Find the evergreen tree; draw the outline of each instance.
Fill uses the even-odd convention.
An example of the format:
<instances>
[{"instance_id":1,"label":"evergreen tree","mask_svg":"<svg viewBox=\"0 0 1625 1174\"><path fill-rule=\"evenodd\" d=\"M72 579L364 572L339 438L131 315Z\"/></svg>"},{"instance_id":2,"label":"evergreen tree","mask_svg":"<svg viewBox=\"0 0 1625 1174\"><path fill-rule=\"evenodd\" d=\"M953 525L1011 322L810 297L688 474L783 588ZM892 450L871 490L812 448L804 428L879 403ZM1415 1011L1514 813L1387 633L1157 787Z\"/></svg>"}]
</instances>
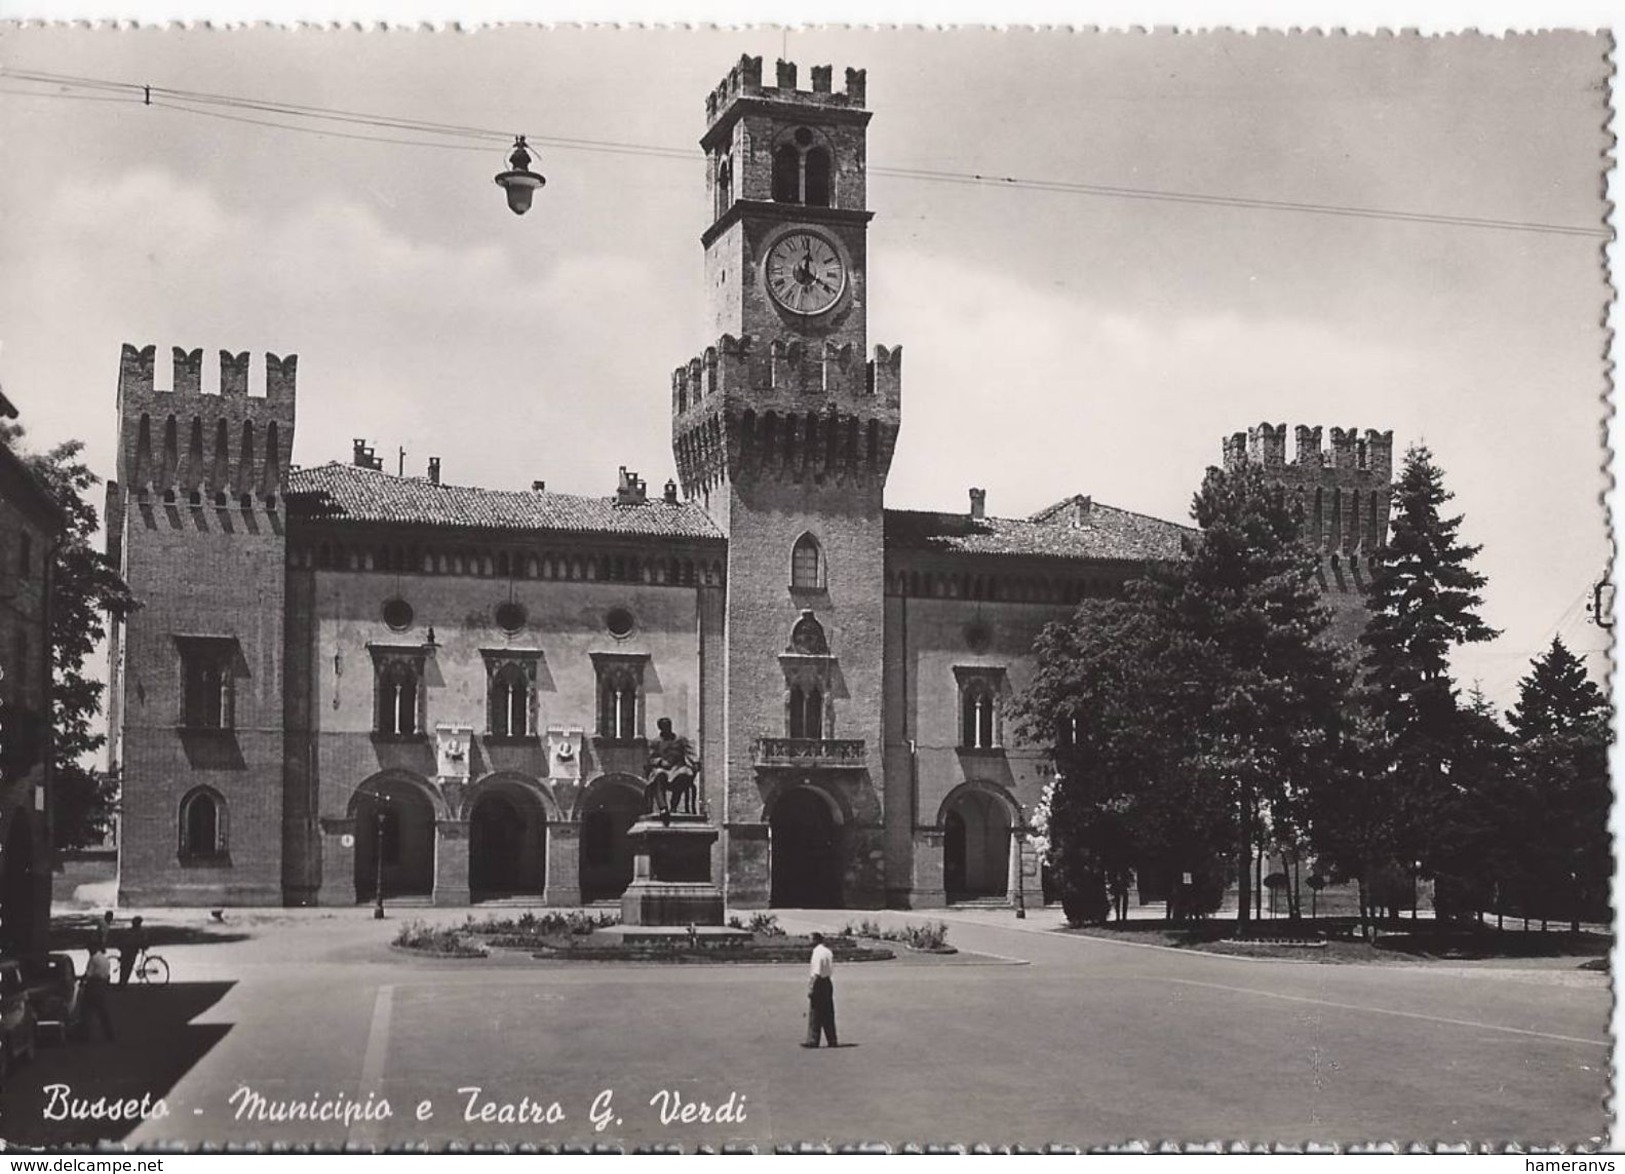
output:
<instances>
[{"instance_id":1,"label":"evergreen tree","mask_svg":"<svg viewBox=\"0 0 1625 1174\"><path fill-rule=\"evenodd\" d=\"M1516 849L1524 863L1523 911L1545 919L1566 913L1575 931L1583 910L1591 917L1604 919L1612 868L1607 822L1611 797L1607 765L1610 707L1603 693L1560 639L1556 639L1520 684L1519 702L1508 716L1516 744L1516 779L1521 791Z\"/></svg>"},{"instance_id":2,"label":"evergreen tree","mask_svg":"<svg viewBox=\"0 0 1625 1174\"><path fill-rule=\"evenodd\" d=\"M68 848L99 842L109 826L117 800L117 783L85 762L106 744L106 735L95 728L106 685L86 674L85 661L106 635L105 616L126 616L136 605L115 566L91 544L100 521L87 496L101 481L82 460L83 441L72 440L43 453L23 457L67 519L66 531L57 547L51 571L51 616L53 776L51 790L51 827L56 846ZM16 449L24 430L11 423L0 432L0 441Z\"/></svg>"},{"instance_id":3,"label":"evergreen tree","mask_svg":"<svg viewBox=\"0 0 1625 1174\"><path fill-rule=\"evenodd\" d=\"M1453 791L1449 777L1464 734L1448 657L1453 647L1492 639L1498 634L1477 615L1485 579L1469 567L1480 548L1459 539L1460 516L1442 517L1441 508L1452 498L1428 448L1418 445L1409 449L1395 491L1390 543L1379 552L1368 601L1371 616L1363 636L1365 697L1375 719L1365 769L1391 818L1385 844L1367 844L1371 856L1355 865L1364 876L1395 867L1431 872L1459 854L1459 847L1440 835Z\"/></svg>"}]
</instances>

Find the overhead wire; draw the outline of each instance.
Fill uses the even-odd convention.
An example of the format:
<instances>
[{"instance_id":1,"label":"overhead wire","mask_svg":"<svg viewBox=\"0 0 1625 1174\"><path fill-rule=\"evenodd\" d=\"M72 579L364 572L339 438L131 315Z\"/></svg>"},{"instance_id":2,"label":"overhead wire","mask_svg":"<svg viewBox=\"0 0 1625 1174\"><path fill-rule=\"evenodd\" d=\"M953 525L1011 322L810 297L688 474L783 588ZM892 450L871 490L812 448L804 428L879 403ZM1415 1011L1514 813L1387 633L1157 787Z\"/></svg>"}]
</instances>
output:
<instances>
[{"instance_id":1,"label":"overhead wire","mask_svg":"<svg viewBox=\"0 0 1625 1174\"><path fill-rule=\"evenodd\" d=\"M487 128L231 95L21 69L3 69L0 77L37 84L123 95L128 102L282 130L384 144L480 151L515 138L513 133ZM872 166L869 174L913 181L1014 189L1111 198L1444 226L1607 239L1613 234L1606 226L1588 226L1217 194L894 166ZM527 134L531 145L558 149L693 161L698 157L689 149L606 140ZM431 139L407 139L336 131L292 122L225 114L208 106L292 118L435 136ZM58 91L35 95L85 100L89 96ZM457 138L481 142L481 147L444 141Z\"/></svg>"}]
</instances>

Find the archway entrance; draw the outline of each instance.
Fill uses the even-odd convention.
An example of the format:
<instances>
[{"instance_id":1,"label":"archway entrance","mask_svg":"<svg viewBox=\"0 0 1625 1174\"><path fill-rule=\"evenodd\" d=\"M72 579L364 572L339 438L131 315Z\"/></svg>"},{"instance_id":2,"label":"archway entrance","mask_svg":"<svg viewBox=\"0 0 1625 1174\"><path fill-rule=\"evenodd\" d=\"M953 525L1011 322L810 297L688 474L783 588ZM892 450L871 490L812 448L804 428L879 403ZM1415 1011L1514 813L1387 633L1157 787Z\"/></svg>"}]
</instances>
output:
<instances>
[{"instance_id":1,"label":"archway entrance","mask_svg":"<svg viewBox=\"0 0 1625 1174\"><path fill-rule=\"evenodd\" d=\"M414 785L386 781L357 793L351 804L356 836L355 869L356 901L364 903L375 899L380 874L384 896L388 898L432 895L434 880L435 837L435 808L427 796Z\"/></svg>"},{"instance_id":2,"label":"archway entrance","mask_svg":"<svg viewBox=\"0 0 1625 1174\"><path fill-rule=\"evenodd\" d=\"M644 802L641 787L631 780L605 777L592 784L583 797L581 806L580 863L581 900L585 903L619 899L632 880L633 854L626 834L642 813Z\"/></svg>"},{"instance_id":3,"label":"archway entrance","mask_svg":"<svg viewBox=\"0 0 1625 1174\"><path fill-rule=\"evenodd\" d=\"M837 843L837 826L828 801L810 787L802 786L788 791L775 803L770 822L771 848L771 882L770 903L775 906L798 908L838 908L842 906Z\"/></svg>"},{"instance_id":4,"label":"archway entrance","mask_svg":"<svg viewBox=\"0 0 1625 1174\"><path fill-rule=\"evenodd\" d=\"M944 838L944 886L948 901L1007 896L1011 825L1006 804L996 795L977 789L967 789L950 799L943 816Z\"/></svg>"},{"instance_id":5,"label":"archway entrance","mask_svg":"<svg viewBox=\"0 0 1625 1174\"><path fill-rule=\"evenodd\" d=\"M469 814L469 886L472 901L519 895L542 895L546 874L546 813L536 798L517 784L489 784L475 800Z\"/></svg>"},{"instance_id":6,"label":"archway entrance","mask_svg":"<svg viewBox=\"0 0 1625 1174\"><path fill-rule=\"evenodd\" d=\"M0 854L0 951L13 955L29 952L35 934L34 871L34 848L30 811L25 807L19 806L14 809L10 827Z\"/></svg>"}]
</instances>

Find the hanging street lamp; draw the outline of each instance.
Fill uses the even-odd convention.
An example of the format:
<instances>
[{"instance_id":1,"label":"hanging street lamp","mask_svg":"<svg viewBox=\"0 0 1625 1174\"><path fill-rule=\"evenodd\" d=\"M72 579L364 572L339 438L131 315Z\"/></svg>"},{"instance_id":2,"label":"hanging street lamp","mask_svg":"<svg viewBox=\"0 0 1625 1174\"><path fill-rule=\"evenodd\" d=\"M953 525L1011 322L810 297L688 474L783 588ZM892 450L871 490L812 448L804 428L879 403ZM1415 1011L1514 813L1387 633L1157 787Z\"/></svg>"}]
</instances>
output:
<instances>
[{"instance_id":1,"label":"hanging street lamp","mask_svg":"<svg viewBox=\"0 0 1625 1174\"><path fill-rule=\"evenodd\" d=\"M494 177L494 182L505 190L508 206L517 215L523 215L531 206L534 193L546 184L545 177L529 169L532 157L524 136L520 135L516 138L513 150L509 157L510 170L502 171Z\"/></svg>"}]
</instances>

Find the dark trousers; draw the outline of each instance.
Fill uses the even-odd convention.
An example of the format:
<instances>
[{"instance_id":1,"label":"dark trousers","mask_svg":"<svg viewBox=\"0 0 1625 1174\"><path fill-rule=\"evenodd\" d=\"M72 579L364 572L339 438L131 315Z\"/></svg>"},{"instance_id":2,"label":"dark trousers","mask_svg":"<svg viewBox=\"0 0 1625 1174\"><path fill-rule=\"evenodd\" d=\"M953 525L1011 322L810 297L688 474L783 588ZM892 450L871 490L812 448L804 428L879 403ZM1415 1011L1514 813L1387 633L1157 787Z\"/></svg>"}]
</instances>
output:
<instances>
[{"instance_id":1,"label":"dark trousers","mask_svg":"<svg viewBox=\"0 0 1625 1174\"><path fill-rule=\"evenodd\" d=\"M836 1028L832 979L817 976L813 981L809 996L808 1026L806 1043L810 1046L817 1046L822 1035L831 1047L838 1046Z\"/></svg>"},{"instance_id":2,"label":"dark trousers","mask_svg":"<svg viewBox=\"0 0 1625 1174\"><path fill-rule=\"evenodd\" d=\"M125 948L120 951L119 962L119 974L118 983L121 987L127 985L134 969L139 950L131 948Z\"/></svg>"},{"instance_id":3,"label":"dark trousers","mask_svg":"<svg viewBox=\"0 0 1625 1174\"><path fill-rule=\"evenodd\" d=\"M90 1019L94 1016L107 1040L113 1040L115 1035L107 1001L108 983L104 981L86 981L82 991L82 1018L83 1030L88 1039Z\"/></svg>"}]
</instances>

